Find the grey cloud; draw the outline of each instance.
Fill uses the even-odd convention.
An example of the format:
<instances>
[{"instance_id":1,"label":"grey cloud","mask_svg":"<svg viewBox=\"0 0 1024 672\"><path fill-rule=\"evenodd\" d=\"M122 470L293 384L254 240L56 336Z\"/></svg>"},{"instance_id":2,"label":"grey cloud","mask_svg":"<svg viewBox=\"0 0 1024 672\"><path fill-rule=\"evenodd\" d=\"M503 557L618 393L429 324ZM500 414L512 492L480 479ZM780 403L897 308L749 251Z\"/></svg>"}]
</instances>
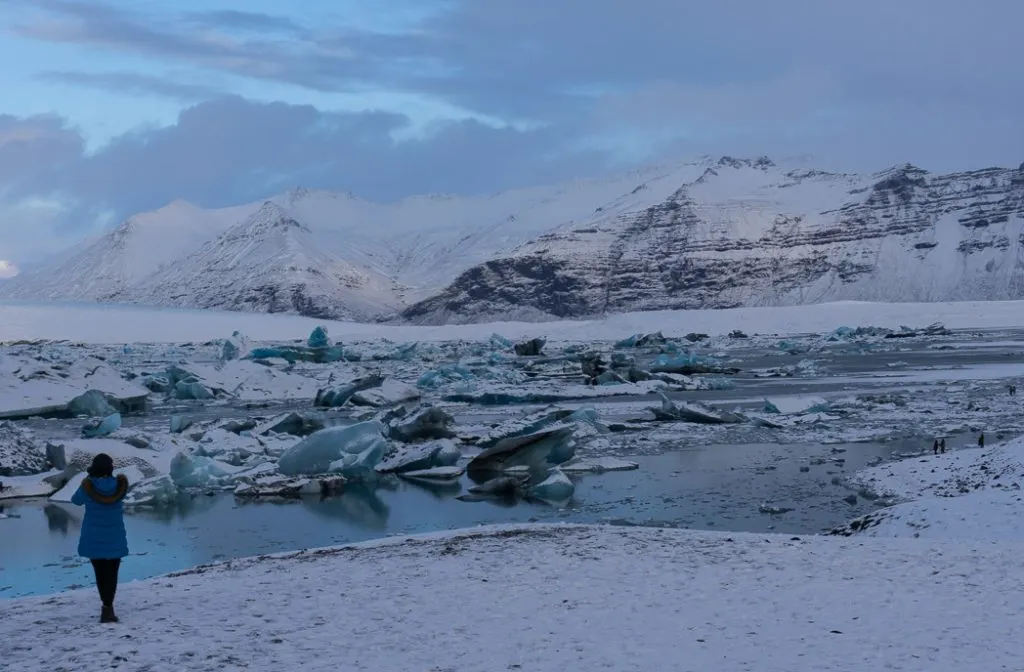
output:
<instances>
[{"instance_id":1,"label":"grey cloud","mask_svg":"<svg viewBox=\"0 0 1024 672\"><path fill-rule=\"evenodd\" d=\"M77 134L63 129L56 119L42 120L41 128L65 142L50 150L51 160L41 161L29 172L12 181L20 160L47 147L48 137L38 133L35 141L43 144L28 144L17 152L4 154L4 129L26 123L0 117L0 213L11 212L17 203L42 197L57 199L68 206L58 217L21 210L20 218L47 221L28 234L10 217L0 217L0 248L17 247L24 255L43 244L39 242L90 231L99 213L114 213L114 222L132 213L159 207L176 198L184 198L207 208L249 202L294 186L347 190L368 198L389 200L423 192L486 193L517 185L536 184L601 171L607 158L602 154L579 152L548 156L552 147L558 147L562 133L551 129L521 132L512 129L494 129L472 121L440 124L428 137L396 143L391 136L410 122L402 115L384 112L324 113L311 106L253 102L238 97L207 101L184 110L173 127L130 133L87 155ZM34 142L30 133L22 132L26 142ZM68 133L78 144L67 144Z\"/></svg>"},{"instance_id":2,"label":"grey cloud","mask_svg":"<svg viewBox=\"0 0 1024 672\"><path fill-rule=\"evenodd\" d=\"M42 115L26 118L20 118L8 115L0 115L0 193L17 185L30 182L42 174L69 161L77 159L84 150L85 145L80 135L67 127L64 120L54 115Z\"/></svg>"},{"instance_id":3,"label":"grey cloud","mask_svg":"<svg viewBox=\"0 0 1024 672\"><path fill-rule=\"evenodd\" d=\"M214 98L224 96L224 91L214 87L173 81L169 79L129 72L92 73L69 71L49 71L37 74L37 79L48 82L94 88L113 92L140 95L154 95L189 102Z\"/></svg>"},{"instance_id":4,"label":"grey cloud","mask_svg":"<svg viewBox=\"0 0 1024 672\"><path fill-rule=\"evenodd\" d=\"M287 17L235 10L222 10L189 14L186 19L198 25L214 27L283 33L289 33L300 35L306 34L309 30Z\"/></svg>"}]
</instances>

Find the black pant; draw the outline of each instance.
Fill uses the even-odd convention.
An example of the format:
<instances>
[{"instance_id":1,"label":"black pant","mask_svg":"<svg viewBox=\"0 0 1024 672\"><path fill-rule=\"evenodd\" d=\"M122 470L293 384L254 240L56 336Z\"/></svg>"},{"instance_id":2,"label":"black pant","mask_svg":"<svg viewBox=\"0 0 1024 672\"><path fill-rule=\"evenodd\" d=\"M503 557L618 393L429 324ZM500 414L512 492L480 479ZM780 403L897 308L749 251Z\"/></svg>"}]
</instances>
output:
<instances>
[{"instance_id":1,"label":"black pant","mask_svg":"<svg viewBox=\"0 0 1024 672\"><path fill-rule=\"evenodd\" d=\"M121 559L92 559L91 563L94 569L97 588L102 602L104 606L112 606L115 597L118 581L118 575Z\"/></svg>"}]
</instances>

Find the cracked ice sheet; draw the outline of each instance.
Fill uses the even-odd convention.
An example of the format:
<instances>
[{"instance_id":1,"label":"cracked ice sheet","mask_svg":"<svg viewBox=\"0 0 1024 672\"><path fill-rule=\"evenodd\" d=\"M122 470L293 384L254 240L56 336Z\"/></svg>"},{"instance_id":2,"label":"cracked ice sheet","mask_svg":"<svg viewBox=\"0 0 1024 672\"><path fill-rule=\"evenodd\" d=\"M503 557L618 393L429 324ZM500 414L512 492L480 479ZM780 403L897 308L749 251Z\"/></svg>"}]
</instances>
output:
<instances>
[{"instance_id":1,"label":"cracked ice sheet","mask_svg":"<svg viewBox=\"0 0 1024 672\"><path fill-rule=\"evenodd\" d=\"M789 537L610 527L532 525L489 528L373 542L337 550L239 561L191 573L123 585L117 595L122 624L101 627L93 589L6 602L0 626L0 654L8 667L24 672L77 669L83 659L98 669L120 664L127 669L217 671L337 670L340 654L345 669L377 672L503 670L561 672L565 670L775 672L813 669L846 672L880 669L981 670L1016 669L1024 655L1024 613L1018 607L1020 545L806 537L794 542ZM343 575L342 600L359 608L338 610L337 592L323 593ZM338 650L338 633L345 633L343 651Z\"/></svg>"}]
</instances>

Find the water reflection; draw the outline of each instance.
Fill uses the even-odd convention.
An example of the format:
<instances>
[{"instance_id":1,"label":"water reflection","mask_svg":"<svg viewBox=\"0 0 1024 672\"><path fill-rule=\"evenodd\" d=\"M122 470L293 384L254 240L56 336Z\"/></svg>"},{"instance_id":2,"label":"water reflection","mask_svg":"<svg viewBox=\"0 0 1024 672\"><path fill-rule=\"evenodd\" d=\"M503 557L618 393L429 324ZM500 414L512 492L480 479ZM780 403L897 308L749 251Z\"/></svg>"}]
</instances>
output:
<instances>
[{"instance_id":1,"label":"water reflection","mask_svg":"<svg viewBox=\"0 0 1024 672\"><path fill-rule=\"evenodd\" d=\"M685 447L665 454L630 458L640 463L640 470L573 477L577 487L572 501L551 505L514 496L469 495L470 478L453 483L388 478L372 486L350 486L338 497L243 501L230 494L182 496L173 505L157 510L133 510L126 518L131 554L124 564L124 580L143 578L210 561L368 540L394 534L407 534L512 522L615 522L756 532L815 533L873 510L873 505L859 497L855 506L843 501L850 494L837 479L901 447L897 444L855 444L825 448L808 445L751 444ZM19 543L0 544L0 597L55 592L89 580L88 567L75 559L82 512L79 507L37 501L4 504L8 518L0 520L0 536ZM766 515L758 509L763 501L795 510L784 515ZM821 454L842 455L843 461L814 462L808 458Z\"/></svg>"},{"instance_id":2,"label":"water reflection","mask_svg":"<svg viewBox=\"0 0 1024 672\"><path fill-rule=\"evenodd\" d=\"M48 531L66 536L72 532L77 533L81 526L81 518L73 513L62 505L51 503L47 503L43 508L43 512L47 520Z\"/></svg>"},{"instance_id":3,"label":"water reflection","mask_svg":"<svg viewBox=\"0 0 1024 672\"><path fill-rule=\"evenodd\" d=\"M377 493L378 489L362 485L347 486L343 495L320 499L305 498L301 500L304 507L315 516L342 520L363 529L382 531L387 529L391 510Z\"/></svg>"}]
</instances>

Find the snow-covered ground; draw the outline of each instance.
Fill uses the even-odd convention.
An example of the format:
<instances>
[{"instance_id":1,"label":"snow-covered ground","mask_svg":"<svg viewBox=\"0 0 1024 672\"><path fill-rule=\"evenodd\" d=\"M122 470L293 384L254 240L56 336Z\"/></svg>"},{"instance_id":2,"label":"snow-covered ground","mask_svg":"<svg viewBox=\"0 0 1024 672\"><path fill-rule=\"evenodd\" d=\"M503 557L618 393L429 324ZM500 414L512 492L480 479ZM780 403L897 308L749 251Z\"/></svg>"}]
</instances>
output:
<instances>
[{"instance_id":1,"label":"snow-covered ground","mask_svg":"<svg viewBox=\"0 0 1024 672\"><path fill-rule=\"evenodd\" d=\"M228 312L158 309L86 304L0 303L0 341L46 339L93 343L183 342L215 339L239 330L256 340L284 340L311 331L316 325L327 324L332 336L339 339L386 339L405 341L481 340L496 332L510 338L541 336L562 340L613 340L635 333L661 331L670 334L700 333L725 334L737 328L749 333L786 334L827 332L843 325L870 325L893 328L903 325L919 327L940 321L950 328L991 328L1024 326L1024 301L994 302L905 303L842 302L779 308L742 308L722 310L664 311L617 314L602 320L531 323L514 322L430 327L334 322L292 316Z\"/></svg>"},{"instance_id":2,"label":"snow-covered ground","mask_svg":"<svg viewBox=\"0 0 1024 672\"><path fill-rule=\"evenodd\" d=\"M117 601L121 625L99 626L97 601L93 589L5 603L0 626L0 658L8 669L24 672L112 668L155 672L247 670L364 670L374 672L512 670L562 672L567 670L764 672L898 670L1012 670L1024 659L1024 613L1019 609L1020 559L1024 546L912 540L843 540L607 527L533 526L484 529L235 562L121 586Z\"/></svg>"},{"instance_id":3,"label":"snow-covered ground","mask_svg":"<svg viewBox=\"0 0 1024 672\"><path fill-rule=\"evenodd\" d=\"M903 502L852 521L842 532L875 537L920 537L932 539L950 539L1024 542L1024 500L1021 489L1024 478L1024 437L983 448L968 448L954 452L908 459L867 469L857 474L856 481L878 493Z\"/></svg>"}]
</instances>

